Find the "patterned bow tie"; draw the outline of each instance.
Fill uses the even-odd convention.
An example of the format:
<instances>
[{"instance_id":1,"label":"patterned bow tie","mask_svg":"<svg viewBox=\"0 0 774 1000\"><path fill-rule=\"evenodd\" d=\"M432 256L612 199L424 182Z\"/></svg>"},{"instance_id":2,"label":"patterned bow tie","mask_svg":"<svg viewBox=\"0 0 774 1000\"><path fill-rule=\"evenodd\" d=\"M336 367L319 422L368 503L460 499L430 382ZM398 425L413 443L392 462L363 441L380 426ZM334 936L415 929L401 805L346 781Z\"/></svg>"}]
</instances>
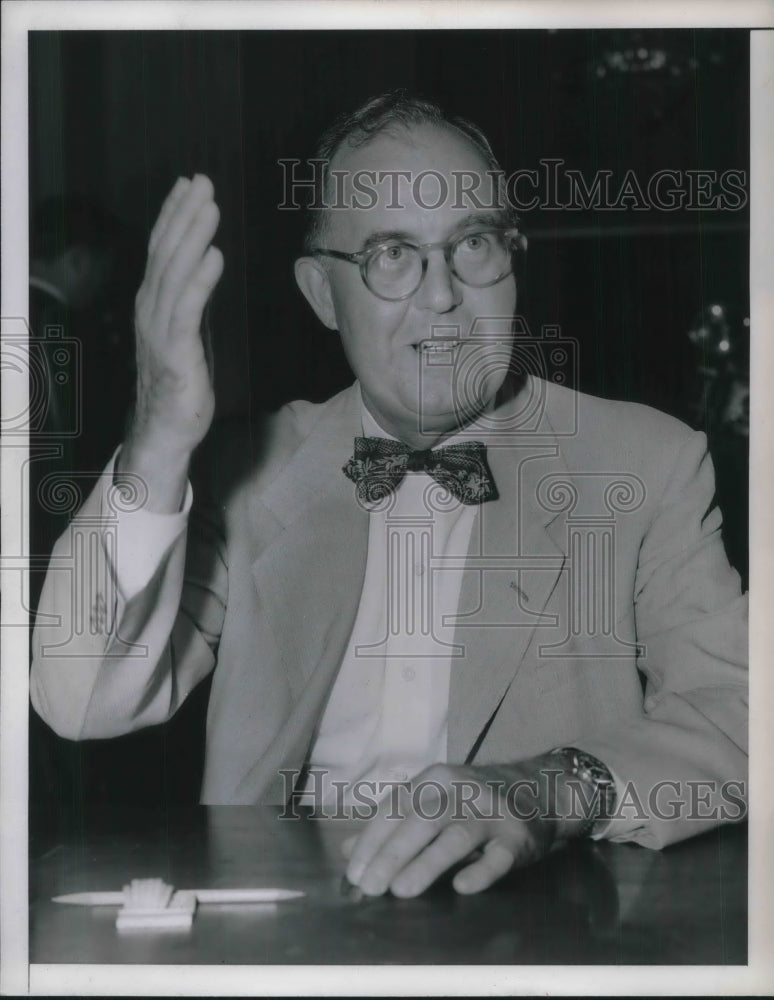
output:
<instances>
[{"instance_id":1,"label":"patterned bow tie","mask_svg":"<svg viewBox=\"0 0 774 1000\"><path fill-rule=\"evenodd\" d=\"M374 503L398 488L407 472L425 472L446 489L463 504L474 505L497 499L499 495L486 456L486 447L480 440L454 444L434 450L412 450L398 441L375 437L356 437L353 457L343 467L344 474L357 485L357 498L362 502Z\"/></svg>"}]
</instances>

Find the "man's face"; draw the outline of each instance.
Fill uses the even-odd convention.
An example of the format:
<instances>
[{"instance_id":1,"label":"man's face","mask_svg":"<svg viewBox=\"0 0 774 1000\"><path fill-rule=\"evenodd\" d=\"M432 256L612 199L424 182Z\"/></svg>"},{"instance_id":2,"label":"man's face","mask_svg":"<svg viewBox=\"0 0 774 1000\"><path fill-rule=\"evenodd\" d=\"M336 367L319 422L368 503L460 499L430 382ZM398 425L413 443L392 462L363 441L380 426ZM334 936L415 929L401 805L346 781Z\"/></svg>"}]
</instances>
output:
<instances>
[{"instance_id":1,"label":"man's face","mask_svg":"<svg viewBox=\"0 0 774 1000\"><path fill-rule=\"evenodd\" d=\"M367 407L386 431L415 446L426 448L473 417L492 400L506 376L512 343L511 322L516 302L516 287L512 273L493 286L479 289L462 283L450 272L441 249L430 251L424 281L413 295L402 301L384 301L367 288L355 263L326 259L335 319L348 360L360 382ZM419 245L440 242L500 220L496 209L481 210L456 195L454 172L475 172L485 178L478 195L485 204L490 203L486 161L464 136L449 128L422 125L394 137L383 133L361 148L343 151L332 160L331 170L347 171L344 204L351 206L351 179L359 171L403 171L403 180L388 180L373 184L378 200L374 207L331 209L324 241L326 248L354 252L391 237ZM445 186L429 174L419 187L414 180L427 170L443 175L449 195L435 208Z\"/></svg>"}]
</instances>

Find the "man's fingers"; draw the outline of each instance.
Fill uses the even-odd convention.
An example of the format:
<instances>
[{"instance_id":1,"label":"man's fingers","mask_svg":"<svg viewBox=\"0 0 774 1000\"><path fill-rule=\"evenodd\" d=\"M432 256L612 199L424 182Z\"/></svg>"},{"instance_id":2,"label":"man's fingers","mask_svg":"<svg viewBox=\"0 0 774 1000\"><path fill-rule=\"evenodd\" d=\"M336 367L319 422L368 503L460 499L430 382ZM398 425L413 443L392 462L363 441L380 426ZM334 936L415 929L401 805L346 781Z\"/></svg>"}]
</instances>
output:
<instances>
[{"instance_id":1,"label":"man's fingers","mask_svg":"<svg viewBox=\"0 0 774 1000\"><path fill-rule=\"evenodd\" d=\"M364 830L357 838L354 845L351 849L346 872L348 880L354 885L360 885L360 881L368 870L373 859L377 856L383 845L395 831L396 827L404 821L395 818L388 820L386 816L377 814L374 818L370 820Z\"/></svg>"},{"instance_id":2,"label":"man's fingers","mask_svg":"<svg viewBox=\"0 0 774 1000\"><path fill-rule=\"evenodd\" d=\"M374 895L383 893L396 873L434 836L438 828L430 829L431 824L416 816L410 806L409 786L400 786L397 797L392 795L381 803L378 812L368 823L351 850L346 873L350 882L361 887L363 891Z\"/></svg>"},{"instance_id":3,"label":"man's fingers","mask_svg":"<svg viewBox=\"0 0 774 1000\"><path fill-rule=\"evenodd\" d=\"M211 180L203 175L196 175L173 208L164 231L160 234L154 250L149 256L147 278L151 295L155 296L161 278L169 262L203 205L213 200L214 192Z\"/></svg>"},{"instance_id":4,"label":"man's fingers","mask_svg":"<svg viewBox=\"0 0 774 1000\"><path fill-rule=\"evenodd\" d=\"M182 294L186 292L195 275L201 277L200 266L205 257L210 243L216 232L220 216L216 203L209 201L202 206L186 231L160 279L155 301L156 324L161 331L167 329L171 314Z\"/></svg>"},{"instance_id":5,"label":"man's fingers","mask_svg":"<svg viewBox=\"0 0 774 1000\"><path fill-rule=\"evenodd\" d=\"M374 852L357 881L354 881L349 872L357 863L354 852L348 871L348 877L368 895L381 895L390 888L397 876L410 864L437 835L439 828L438 821L426 819L412 814L401 820L387 819L386 823L388 836L383 841L378 851Z\"/></svg>"},{"instance_id":6,"label":"man's fingers","mask_svg":"<svg viewBox=\"0 0 774 1000\"><path fill-rule=\"evenodd\" d=\"M169 222L171 215L191 183L190 179L186 177L179 177L164 202L149 237L148 249L149 255L153 253Z\"/></svg>"},{"instance_id":7,"label":"man's fingers","mask_svg":"<svg viewBox=\"0 0 774 1000\"><path fill-rule=\"evenodd\" d=\"M513 866L515 860L514 853L503 843L496 839L490 841L485 845L482 857L458 872L453 881L453 885L456 891L462 894L470 894L482 891L490 886L509 871Z\"/></svg>"},{"instance_id":8,"label":"man's fingers","mask_svg":"<svg viewBox=\"0 0 774 1000\"><path fill-rule=\"evenodd\" d=\"M172 308L169 326L170 337L182 334L188 334L193 331L198 335L203 310L223 271L223 255L217 247L210 246L189 279L187 284Z\"/></svg>"},{"instance_id":9,"label":"man's fingers","mask_svg":"<svg viewBox=\"0 0 774 1000\"><path fill-rule=\"evenodd\" d=\"M434 840L394 878L390 885L392 892L397 896L408 897L420 894L453 865L468 856L479 843L484 832L481 824L474 821L462 822L458 821L444 828L435 840Z\"/></svg>"}]
</instances>

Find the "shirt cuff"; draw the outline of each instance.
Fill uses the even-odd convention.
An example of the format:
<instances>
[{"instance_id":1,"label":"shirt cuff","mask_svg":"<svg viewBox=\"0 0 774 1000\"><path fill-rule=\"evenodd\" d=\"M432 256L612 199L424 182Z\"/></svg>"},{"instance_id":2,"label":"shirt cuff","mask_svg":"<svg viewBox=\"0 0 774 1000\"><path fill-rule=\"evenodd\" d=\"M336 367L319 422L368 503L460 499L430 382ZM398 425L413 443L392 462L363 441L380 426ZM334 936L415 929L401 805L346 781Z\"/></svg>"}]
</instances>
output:
<instances>
[{"instance_id":1,"label":"shirt cuff","mask_svg":"<svg viewBox=\"0 0 774 1000\"><path fill-rule=\"evenodd\" d=\"M165 559L169 550L186 529L194 493L188 480L184 500L181 511L171 514L156 513L146 510L142 503L138 505L110 503L107 492L115 489L114 476L120 446L113 455L105 470L104 481L106 486L102 501L103 512L110 515L105 519L110 528L103 534L107 559L114 576L119 594L124 601L128 601L146 587ZM113 545L108 544L105 536L109 533L112 537Z\"/></svg>"},{"instance_id":2,"label":"shirt cuff","mask_svg":"<svg viewBox=\"0 0 774 1000\"><path fill-rule=\"evenodd\" d=\"M593 830L589 835L592 840L601 840L613 837L626 839L626 835L641 827L642 820L633 821L613 816L606 820L601 820L595 824ZM614 781L615 793L614 814L623 800L626 790L626 786L619 776L607 766Z\"/></svg>"}]
</instances>

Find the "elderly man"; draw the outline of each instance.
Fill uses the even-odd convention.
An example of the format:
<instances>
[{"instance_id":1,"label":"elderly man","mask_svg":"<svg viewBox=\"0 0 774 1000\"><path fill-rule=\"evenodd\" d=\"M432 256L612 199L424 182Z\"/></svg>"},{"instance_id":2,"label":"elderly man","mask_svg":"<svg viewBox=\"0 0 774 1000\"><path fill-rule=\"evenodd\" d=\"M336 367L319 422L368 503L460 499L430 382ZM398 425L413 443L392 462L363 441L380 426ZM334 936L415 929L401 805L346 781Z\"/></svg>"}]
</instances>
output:
<instances>
[{"instance_id":1,"label":"elderly man","mask_svg":"<svg viewBox=\"0 0 774 1000\"><path fill-rule=\"evenodd\" d=\"M293 402L244 438L213 429L202 486L187 484L192 455L209 430L215 404L199 321L222 270L222 254L210 244L219 221L211 184L202 176L177 181L150 236L146 276L137 298L138 399L132 432L54 552L35 635L31 693L36 710L64 737L107 737L166 720L214 666L202 801L209 803L302 802L354 809L371 818L349 849L347 876L367 894L415 895L460 861L454 888L472 893L571 838L590 834L659 847L743 814L746 767L746 604L724 554L704 436L649 408L586 397L523 370L524 338L516 336L513 256L521 244L488 143L479 130L422 101L392 94L375 100L326 132L316 159L327 161L324 198L295 269L298 285L324 326L338 331L357 382L322 405ZM73 628L80 593L91 626ZM143 494L134 506L119 498L131 487Z\"/></svg>"}]
</instances>

